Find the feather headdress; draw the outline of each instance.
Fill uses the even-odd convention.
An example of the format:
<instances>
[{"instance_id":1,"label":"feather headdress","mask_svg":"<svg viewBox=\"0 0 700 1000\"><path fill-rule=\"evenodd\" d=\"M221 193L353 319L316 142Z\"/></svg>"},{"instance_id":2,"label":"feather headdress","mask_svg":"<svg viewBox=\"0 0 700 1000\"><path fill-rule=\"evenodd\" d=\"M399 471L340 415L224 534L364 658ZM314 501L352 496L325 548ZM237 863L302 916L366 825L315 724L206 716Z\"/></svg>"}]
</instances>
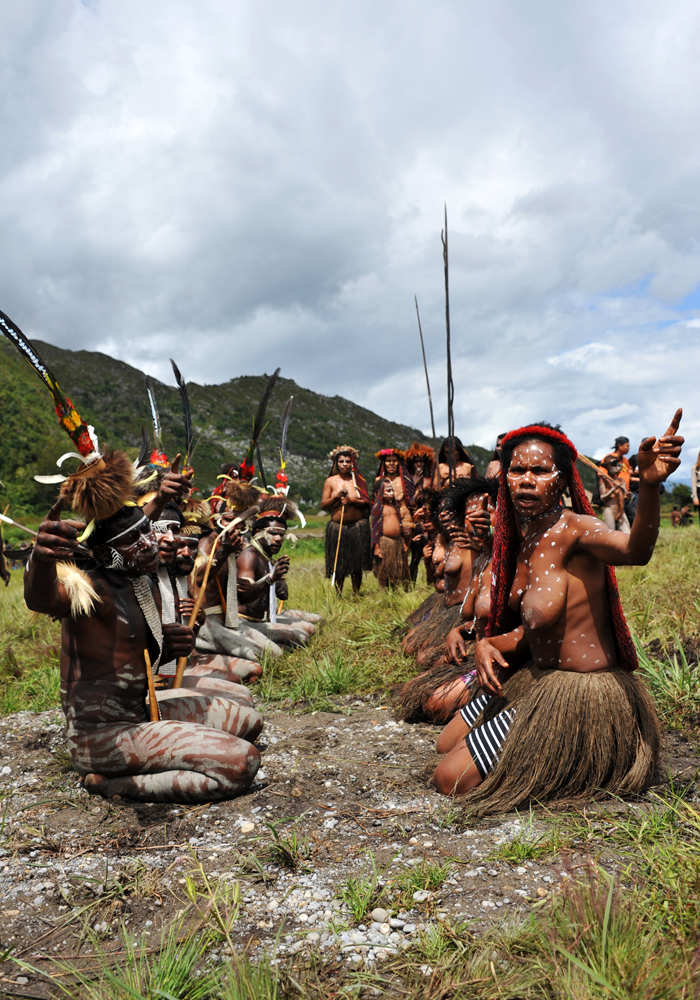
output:
<instances>
[{"instance_id":1,"label":"feather headdress","mask_svg":"<svg viewBox=\"0 0 700 1000\"><path fill-rule=\"evenodd\" d=\"M37 481L44 483L61 483L60 494L71 509L92 522L107 519L133 498L133 465L123 452L107 450L101 455L95 430L82 419L69 399L64 395L52 373L18 327L4 313L0 312L0 328L5 336L12 341L50 391L59 420L77 448L77 452L69 452L60 457L57 463L60 467L67 458L74 457L81 461L75 473L68 475L36 476Z\"/></svg>"},{"instance_id":2,"label":"feather headdress","mask_svg":"<svg viewBox=\"0 0 700 1000\"><path fill-rule=\"evenodd\" d=\"M289 425L291 417L291 411L294 397L291 395L285 407L281 421L280 444L280 467L277 473L275 490L279 494L287 495L289 490L289 482L286 473L287 443L287 437Z\"/></svg>"},{"instance_id":3,"label":"feather headdress","mask_svg":"<svg viewBox=\"0 0 700 1000\"><path fill-rule=\"evenodd\" d=\"M303 515L297 505L283 496L269 496L261 495L257 502L261 511L256 515L253 529L254 533L264 527L264 523L276 519L280 519L286 522L294 518L299 518L302 528L306 523Z\"/></svg>"},{"instance_id":4,"label":"feather headdress","mask_svg":"<svg viewBox=\"0 0 700 1000\"><path fill-rule=\"evenodd\" d=\"M352 446L346 445L339 445L331 451L328 455L329 460L334 461L340 454L346 454L356 461L359 457L359 453L357 449Z\"/></svg>"},{"instance_id":5,"label":"feather headdress","mask_svg":"<svg viewBox=\"0 0 700 1000\"><path fill-rule=\"evenodd\" d=\"M59 421L69 435L76 447L80 458L85 459L99 452L99 444L93 427L85 423L79 415L70 400L64 395L52 373L21 331L7 315L0 311L0 328L5 336L12 342L48 388L51 394Z\"/></svg>"},{"instance_id":6,"label":"feather headdress","mask_svg":"<svg viewBox=\"0 0 700 1000\"><path fill-rule=\"evenodd\" d=\"M150 376L146 374L145 379L146 390L149 402L154 432L154 448L151 453L148 464L152 466L157 466L169 469L170 464L162 446L161 423L152 380Z\"/></svg>"},{"instance_id":7,"label":"feather headdress","mask_svg":"<svg viewBox=\"0 0 700 1000\"><path fill-rule=\"evenodd\" d=\"M245 457L239 468L240 478L246 481L250 481L255 473L254 460L255 450L259 439L265 426L265 413L273 390L279 377L280 370L279 366L270 378L258 405L258 409L253 422L251 442Z\"/></svg>"}]
</instances>

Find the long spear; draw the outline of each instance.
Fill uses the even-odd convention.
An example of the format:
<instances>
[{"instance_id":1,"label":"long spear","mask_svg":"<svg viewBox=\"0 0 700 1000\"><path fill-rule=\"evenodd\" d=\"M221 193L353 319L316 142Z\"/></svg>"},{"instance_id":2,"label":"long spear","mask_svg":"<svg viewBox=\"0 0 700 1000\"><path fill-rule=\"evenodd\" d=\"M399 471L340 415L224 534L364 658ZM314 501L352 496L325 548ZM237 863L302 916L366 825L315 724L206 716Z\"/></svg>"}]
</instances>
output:
<instances>
[{"instance_id":1,"label":"long spear","mask_svg":"<svg viewBox=\"0 0 700 1000\"><path fill-rule=\"evenodd\" d=\"M424 344L424 340L422 332L422 328L416 294L414 297L416 311L420 338L424 368L427 386L433 442L434 454L434 460L437 464L437 444L432 399Z\"/></svg>"},{"instance_id":2,"label":"long spear","mask_svg":"<svg viewBox=\"0 0 700 1000\"><path fill-rule=\"evenodd\" d=\"M441 235L443 251L445 290L446 334L447 372L447 395L448 421L447 434L449 439L454 438L454 414L453 410L454 398L454 385L452 376L451 353L451 338L449 292L449 269L447 212L445 203L444 214L444 229ZM453 440L450 440L448 455L449 467L449 485L453 485L454 473Z\"/></svg>"}]
</instances>

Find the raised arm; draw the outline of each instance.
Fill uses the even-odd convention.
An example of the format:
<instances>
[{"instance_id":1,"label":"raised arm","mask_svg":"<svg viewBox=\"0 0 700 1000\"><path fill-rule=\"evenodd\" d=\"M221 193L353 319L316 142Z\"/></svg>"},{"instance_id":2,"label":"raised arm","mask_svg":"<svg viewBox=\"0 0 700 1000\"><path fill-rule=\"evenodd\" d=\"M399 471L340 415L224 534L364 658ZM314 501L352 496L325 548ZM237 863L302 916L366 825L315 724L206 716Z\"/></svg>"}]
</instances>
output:
<instances>
[{"instance_id":1,"label":"raised arm","mask_svg":"<svg viewBox=\"0 0 700 1000\"><path fill-rule=\"evenodd\" d=\"M578 545L608 565L646 565L652 556L658 535L660 520L659 486L680 466L680 454L684 438L677 433L682 415L682 409L678 409L664 435L659 438L649 437L641 443L638 454L639 496L637 512L630 533L626 534L603 527L599 520L591 518L581 518L582 526L589 521L592 527L582 532Z\"/></svg>"},{"instance_id":2,"label":"raised arm","mask_svg":"<svg viewBox=\"0 0 700 1000\"><path fill-rule=\"evenodd\" d=\"M64 617L69 614L71 609L70 598L57 576L56 563L62 560L73 559L78 544L77 540L79 531L86 526L78 522L60 520L62 500L58 499L40 526L37 538L25 572L24 583L24 591L25 601L30 610L59 617Z\"/></svg>"},{"instance_id":3,"label":"raised arm","mask_svg":"<svg viewBox=\"0 0 700 1000\"><path fill-rule=\"evenodd\" d=\"M177 454L171 465L170 471L166 473L162 480L156 496L143 508L145 514L152 520L158 520L169 500L179 501L188 495L192 487L191 480L194 470L189 470L184 475L178 472L179 463L182 455Z\"/></svg>"}]
</instances>

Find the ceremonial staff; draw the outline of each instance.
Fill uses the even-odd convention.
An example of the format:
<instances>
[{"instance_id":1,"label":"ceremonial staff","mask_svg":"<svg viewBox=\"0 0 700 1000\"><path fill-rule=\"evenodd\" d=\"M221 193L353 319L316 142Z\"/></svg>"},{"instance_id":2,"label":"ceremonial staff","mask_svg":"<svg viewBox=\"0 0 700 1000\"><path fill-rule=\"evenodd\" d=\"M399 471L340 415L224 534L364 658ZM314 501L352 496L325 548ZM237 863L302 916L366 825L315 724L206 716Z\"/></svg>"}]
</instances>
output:
<instances>
[{"instance_id":1,"label":"ceremonial staff","mask_svg":"<svg viewBox=\"0 0 700 1000\"><path fill-rule=\"evenodd\" d=\"M340 542L343 526L344 512L345 506L341 504L341 513L339 525L339 530L337 543L334 564L331 582L331 586L335 585L337 562L338 562Z\"/></svg>"},{"instance_id":2,"label":"ceremonial staff","mask_svg":"<svg viewBox=\"0 0 700 1000\"><path fill-rule=\"evenodd\" d=\"M454 395L454 387L452 375L451 354L451 338L449 292L449 264L447 212L445 203L444 216L444 230L441 234L443 251L445 294L446 334L447 373L447 415L448 419L447 436L450 441L448 454L449 470L449 485L453 486L454 476L453 442L454 434L454 415L453 411Z\"/></svg>"},{"instance_id":3,"label":"ceremonial staff","mask_svg":"<svg viewBox=\"0 0 700 1000\"><path fill-rule=\"evenodd\" d=\"M418 305L416 296L414 295L415 306L416 310L423 360L427 387L432 433L433 438L434 460L437 464L437 445L432 398L429 379L422 329Z\"/></svg>"}]
</instances>

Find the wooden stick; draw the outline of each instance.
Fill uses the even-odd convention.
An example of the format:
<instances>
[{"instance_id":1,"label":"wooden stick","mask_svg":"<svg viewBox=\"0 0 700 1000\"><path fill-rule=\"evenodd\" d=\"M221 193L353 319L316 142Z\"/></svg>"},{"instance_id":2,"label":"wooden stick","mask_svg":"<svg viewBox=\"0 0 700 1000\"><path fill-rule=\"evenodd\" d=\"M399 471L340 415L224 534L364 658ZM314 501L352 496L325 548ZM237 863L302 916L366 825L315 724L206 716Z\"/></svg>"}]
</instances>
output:
<instances>
[{"instance_id":1,"label":"wooden stick","mask_svg":"<svg viewBox=\"0 0 700 1000\"><path fill-rule=\"evenodd\" d=\"M258 512L260 508L257 505L249 509L229 523L221 532L215 540L210 553L200 589L195 600L194 606L188 623L189 628L193 629L203 602L216 549L219 543L230 530L245 520L254 513ZM175 677L173 684L173 689L181 687L187 660L187 655L178 659Z\"/></svg>"},{"instance_id":2,"label":"wooden stick","mask_svg":"<svg viewBox=\"0 0 700 1000\"><path fill-rule=\"evenodd\" d=\"M155 688L152 666L148 650L144 648L144 658L145 662L149 696L149 709L151 722L159 721L160 717Z\"/></svg>"},{"instance_id":3,"label":"wooden stick","mask_svg":"<svg viewBox=\"0 0 700 1000\"><path fill-rule=\"evenodd\" d=\"M427 365L422 328L417 300L417 296L414 295L415 306L416 310L420 339L428 394L434 453L434 462L437 463L437 443L432 398Z\"/></svg>"},{"instance_id":4,"label":"wooden stick","mask_svg":"<svg viewBox=\"0 0 700 1000\"><path fill-rule=\"evenodd\" d=\"M331 585L334 586L336 577L336 571L339 554L339 549L343 525L344 511L345 507L341 504L341 515L339 525L339 531L336 549L333 571L331 581Z\"/></svg>"},{"instance_id":5,"label":"wooden stick","mask_svg":"<svg viewBox=\"0 0 700 1000\"><path fill-rule=\"evenodd\" d=\"M452 374L451 353L451 336L449 290L449 257L447 211L445 204L444 215L444 230L441 235L443 250L445 293L446 339L447 371L447 416L448 420L447 433L448 438L454 438L454 386ZM452 486L454 482L454 461L451 442L448 458L449 468L449 485Z\"/></svg>"}]
</instances>

